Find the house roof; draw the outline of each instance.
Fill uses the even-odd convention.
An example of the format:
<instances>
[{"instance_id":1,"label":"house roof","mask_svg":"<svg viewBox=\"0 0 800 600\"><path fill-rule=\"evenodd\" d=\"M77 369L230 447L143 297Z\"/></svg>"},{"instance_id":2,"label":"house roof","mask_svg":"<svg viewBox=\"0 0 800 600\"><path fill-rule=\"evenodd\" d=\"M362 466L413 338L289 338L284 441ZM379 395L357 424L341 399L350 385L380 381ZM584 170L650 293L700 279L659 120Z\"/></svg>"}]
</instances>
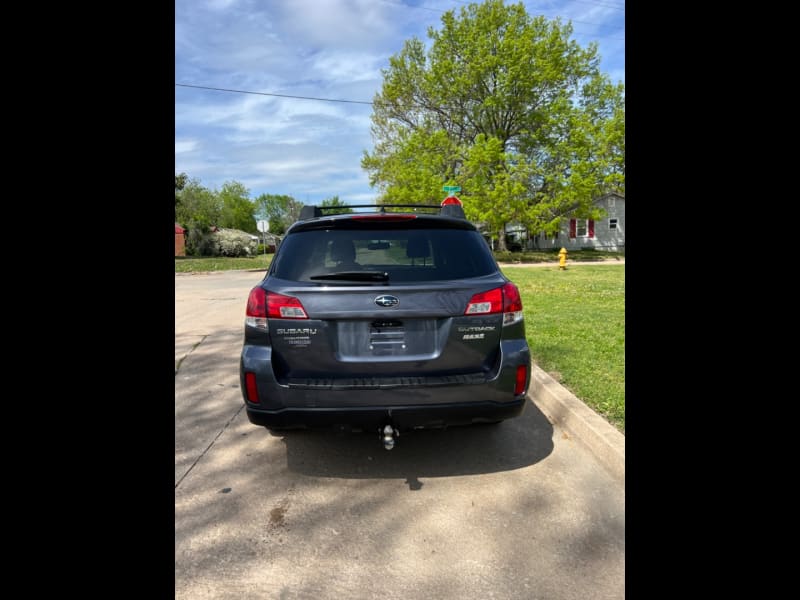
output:
<instances>
[{"instance_id":1,"label":"house roof","mask_svg":"<svg viewBox=\"0 0 800 600\"><path fill-rule=\"evenodd\" d=\"M609 197L611 196L615 196L624 200L626 195L615 192L609 192L603 195L599 197L598 196L598 200L604 199Z\"/></svg>"},{"instance_id":2,"label":"house roof","mask_svg":"<svg viewBox=\"0 0 800 600\"><path fill-rule=\"evenodd\" d=\"M186 231L184 228L177 223L175 223L175 233L185 233Z\"/></svg>"}]
</instances>

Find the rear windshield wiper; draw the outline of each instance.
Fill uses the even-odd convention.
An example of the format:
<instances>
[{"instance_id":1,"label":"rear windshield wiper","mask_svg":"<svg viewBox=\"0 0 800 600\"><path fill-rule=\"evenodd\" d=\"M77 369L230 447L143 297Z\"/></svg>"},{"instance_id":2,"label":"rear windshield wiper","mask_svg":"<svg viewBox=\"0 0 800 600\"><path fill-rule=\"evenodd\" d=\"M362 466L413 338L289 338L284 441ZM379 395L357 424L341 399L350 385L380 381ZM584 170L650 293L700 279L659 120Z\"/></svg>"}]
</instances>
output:
<instances>
[{"instance_id":1,"label":"rear windshield wiper","mask_svg":"<svg viewBox=\"0 0 800 600\"><path fill-rule=\"evenodd\" d=\"M390 279L388 272L378 271L344 271L340 272L311 276L309 279L314 280L337 280L360 281L367 281L386 282Z\"/></svg>"}]
</instances>

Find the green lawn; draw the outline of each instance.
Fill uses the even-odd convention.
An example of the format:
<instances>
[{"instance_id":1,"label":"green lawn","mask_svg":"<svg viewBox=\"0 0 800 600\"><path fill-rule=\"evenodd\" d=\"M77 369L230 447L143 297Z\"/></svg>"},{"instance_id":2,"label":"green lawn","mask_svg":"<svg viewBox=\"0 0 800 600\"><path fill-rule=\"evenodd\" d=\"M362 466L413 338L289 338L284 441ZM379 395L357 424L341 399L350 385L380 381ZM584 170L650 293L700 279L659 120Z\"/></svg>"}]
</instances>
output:
<instances>
[{"instance_id":1,"label":"green lawn","mask_svg":"<svg viewBox=\"0 0 800 600\"><path fill-rule=\"evenodd\" d=\"M596 411L625 433L625 374L624 267L620 265L575 265L562 272L557 267L547 268L504 267L503 271L519 288L522 296L528 342L535 362Z\"/></svg>"},{"instance_id":2,"label":"green lawn","mask_svg":"<svg viewBox=\"0 0 800 600\"><path fill-rule=\"evenodd\" d=\"M175 272L200 272L230 270L266 269L270 264L274 254L267 254L254 257L239 257L235 258L229 257L175 257Z\"/></svg>"}]
</instances>

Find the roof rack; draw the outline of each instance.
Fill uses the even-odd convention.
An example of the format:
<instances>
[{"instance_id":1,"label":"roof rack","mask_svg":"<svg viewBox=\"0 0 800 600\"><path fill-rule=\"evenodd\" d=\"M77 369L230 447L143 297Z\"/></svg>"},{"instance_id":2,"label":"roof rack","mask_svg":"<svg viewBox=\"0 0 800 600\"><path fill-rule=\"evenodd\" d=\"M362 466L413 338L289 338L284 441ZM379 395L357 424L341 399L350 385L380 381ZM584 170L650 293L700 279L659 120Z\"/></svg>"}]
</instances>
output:
<instances>
[{"instance_id":1,"label":"roof rack","mask_svg":"<svg viewBox=\"0 0 800 600\"><path fill-rule=\"evenodd\" d=\"M299 220L306 220L326 216L323 212L341 211L338 213L333 212L333 214L342 214L341 209L366 208L370 208L381 209L374 212L386 212L386 208L410 208L417 209L421 208L430 209L436 209L441 216L451 217L465 219L463 208L460 204L435 205L411 204L365 204L361 205L325 206L304 205L301 209Z\"/></svg>"}]
</instances>

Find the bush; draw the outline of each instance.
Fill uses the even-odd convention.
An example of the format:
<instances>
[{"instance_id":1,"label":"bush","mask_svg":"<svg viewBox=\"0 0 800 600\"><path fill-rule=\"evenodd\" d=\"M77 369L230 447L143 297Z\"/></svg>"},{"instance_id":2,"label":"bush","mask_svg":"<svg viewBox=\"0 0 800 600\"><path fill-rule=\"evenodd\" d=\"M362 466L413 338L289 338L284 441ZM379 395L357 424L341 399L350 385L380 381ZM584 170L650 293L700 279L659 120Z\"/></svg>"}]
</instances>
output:
<instances>
[{"instance_id":1,"label":"bush","mask_svg":"<svg viewBox=\"0 0 800 600\"><path fill-rule=\"evenodd\" d=\"M232 229L221 229L212 235L217 249L218 255L231 257L250 256L256 254L257 242L251 239L251 235L243 231Z\"/></svg>"},{"instance_id":2,"label":"bush","mask_svg":"<svg viewBox=\"0 0 800 600\"><path fill-rule=\"evenodd\" d=\"M199 228L191 228L186 238L186 254L192 256L215 256L219 254L212 233L204 232Z\"/></svg>"}]
</instances>

